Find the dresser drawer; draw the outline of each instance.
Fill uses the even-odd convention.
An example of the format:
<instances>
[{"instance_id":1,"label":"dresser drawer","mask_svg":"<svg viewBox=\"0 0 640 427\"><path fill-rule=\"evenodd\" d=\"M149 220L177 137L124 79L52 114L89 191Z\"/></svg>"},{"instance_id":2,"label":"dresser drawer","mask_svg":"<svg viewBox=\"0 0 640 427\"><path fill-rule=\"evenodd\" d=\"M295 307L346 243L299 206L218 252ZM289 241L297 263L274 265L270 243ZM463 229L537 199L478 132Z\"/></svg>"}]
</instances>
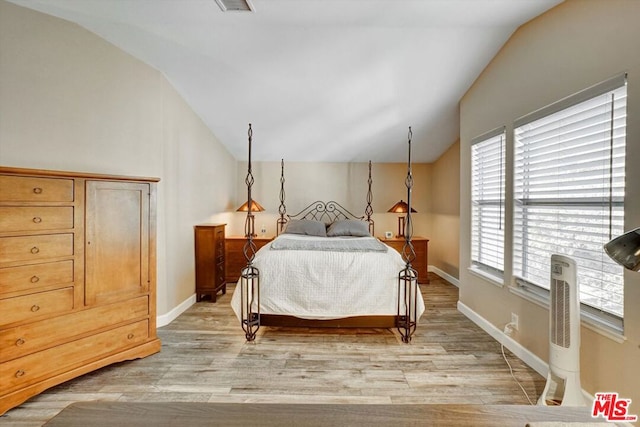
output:
<instances>
[{"instance_id":1,"label":"dresser drawer","mask_svg":"<svg viewBox=\"0 0 640 427\"><path fill-rule=\"evenodd\" d=\"M69 179L45 178L0 175L0 201L41 202L73 202L73 180Z\"/></svg>"},{"instance_id":2,"label":"dresser drawer","mask_svg":"<svg viewBox=\"0 0 640 427\"><path fill-rule=\"evenodd\" d=\"M36 382L40 379L55 375L104 356L145 342L148 338L148 321L144 320L100 333L95 335L70 342L0 364L0 395L10 392L19 387L23 387Z\"/></svg>"},{"instance_id":3,"label":"dresser drawer","mask_svg":"<svg viewBox=\"0 0 640 427\"><path fill-rule=\"evenodd\" d=\"M13 292L20 292L42 287L60 284L70 283L74 281L73 270L73 260L63 261L30 265L0 269L0 295Z\"/></svg>"},{"instance_id":4,"label":"dresser drawer","mask_svg":"<svg viewBox=\"0 0 640 427\"><path fill-rule=\"evenodd\" d=\"M418 280L420 284L429 284L428 273L428 244L429 240L425 238L416 236L412 238L412 243L414 250L415 258L412 262L412 266L418 272ZM381 241L394 249L402 255L405 242L404 239L396 238L394 239L385 239ZM403 260L404 262L404 255Z\"/></svg>"},{"instance_id":5,"label":"dresser drawer","mask_svg":"<svg viewBox=\"0 0 640 427\"><path fill-rule=\"evenodd\" d=\"M418 257L423 257L427 254L426 245L424 242L419 241L413 243L414 249L415 252Z\"/></svg>"},{"instance_id":6,"label":"dresser drawer","mask_svg":"<svg viewBox=\"0 0 640 427\"><path fill-rule=\"evenodd\" d=\"M221 260L222 260L225 254L225 238L224 229L223 229L216 231L216 241L215 256Z\"/></svg>"},{"instance_id":7,"label":"dresser drawer","mask_svg":"<svg viewBox=\"0 0 640 427\"><path fill-rule=\"evenodd\" d=\"M25 321L48 314L60 313L72 310L74 302L73 287L66 288L43 292L36 293L12 298L0 299L0 313L3 313L0 317L0 326L17 322Z\"/></svg>"},{"instance_id":8,"label":"dresser drawer","mask_svg":"<svg viewBox=\"0 0 640 427\"><path fill-rule=\"evenodd\" d=\"M73 207L0 207L0 232L33 231L64 229L73 228Z\"/></svg>"},{"instance_id":9,"label":"dresser drawer","mask_svg":"<svg viewBox=\"0 0 640 427\"><path fill-rule=\"evenodd\" d=\"M247 264L247 262L244 256L244 246L247 240L243 237L229 237L225 239L225 249L226 253L225 258L225 281L228 283L236 283L240 277L241 271ZM272 238L256 237L253 241L256 246L257 251L258 250L273 240Z\"/></svg>"},{"instance_id":10,"label":"dresser drawer","mask_svg":"<svg viewBox=\"0 0 640 427\"><path fill-rule=\"evenodd\" d=\"M35 235L31 236L8 237L0 238L0 263L4 263L20 261L35 261L48 258L67 256L73 255L73 233L67 233L65 234Z\"/></svg>"},{"instance_id":11,"label":"dresser drawer","mask_svg":"<svg viewBox=\"0 0 640 427\"><path fill-rule=\"evenodd\" d=\"M0 363L48 348L61 342L65 342L93 331L98 331L114 325L142 318L149 315L147 296L143 296L116 304L100 306L96 308L73 312L68 314L0 331L0 347L2 351L0 355Z\"/></svg>"},{"instance_id":12,"label":"dresser drawer","mask_svg":"<svg viewBox=\"0 0 640 427\"><path fill-rule=\"evenodd\" d=\"M225 264L224 260L221 260L216 266L216 287L217 287L225 283Z\"/></svg>"}]
</instances>

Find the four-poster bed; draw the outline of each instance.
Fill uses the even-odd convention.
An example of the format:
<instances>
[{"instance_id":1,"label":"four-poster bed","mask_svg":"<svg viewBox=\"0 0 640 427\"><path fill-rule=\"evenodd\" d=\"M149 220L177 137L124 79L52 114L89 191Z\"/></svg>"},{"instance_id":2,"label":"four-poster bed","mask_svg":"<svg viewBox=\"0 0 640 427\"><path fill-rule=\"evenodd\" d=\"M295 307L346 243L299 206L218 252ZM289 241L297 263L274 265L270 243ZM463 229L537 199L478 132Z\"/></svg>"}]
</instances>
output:
<instances>
[{"instance_id":1,"label":"four-poster bed","mask_svg":"<svg viewBox=\"0 0 640 427\"><path fill-rule=\"evenodd\" d=\"M260 326L353 327L397 328L403 342L408 343L416 329L418 319L424 310L424 304L418 288L416 271L411 265L415 258L411 238L413 229L410 211L406 219L406 239L401 255L373 237L371 161L369 167L367 203L364 216L356 216L335 201L315 201L295 215L286 215L284 184L284 160L281 164L280 218L276 221L278 237L257 252L249 229L245 230L247 237L244 250L247 265L243 270L232 300L232 307L240 319L247 341L253 341ZM251 206L251 190L253 183L251 156L252 130L249 124L249 156L247 176L247 204ZM409 128L409 156L406 182L409 206L413 181L411 167L411 128ZM245 227L252 228L252 214L249 210Z\"/></svg>"}]
</instances>

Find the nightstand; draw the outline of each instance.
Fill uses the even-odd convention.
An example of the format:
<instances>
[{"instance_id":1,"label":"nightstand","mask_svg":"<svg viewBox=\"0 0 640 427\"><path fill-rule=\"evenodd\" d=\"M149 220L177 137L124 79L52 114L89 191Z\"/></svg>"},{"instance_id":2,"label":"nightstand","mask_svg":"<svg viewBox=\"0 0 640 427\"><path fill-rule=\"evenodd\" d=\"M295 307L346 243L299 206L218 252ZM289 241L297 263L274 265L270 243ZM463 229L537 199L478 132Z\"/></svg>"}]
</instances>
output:
<instances>
[{"instance_id":1,"label":"nightstand","mask_svg":"<svg viewBox=\"0 0 640 427\"><path fill-rule=\"evenodd\" d=\"M225 262L226 276L226 282L231 283L236 283L240 277L241 271L247 264L244 254L243 249L247 238L243 236L230 236L225 238L225 246L226 258ZM273 240L273 237L255 237L253 240L257 250Z\"/></svg>"},{"instance_id":2,"label":"nightstand","mask_svg":"<svg viewBox=\"0 0 640 427\"><path fill-rule=\"evenodd\" d=\"M422 237L415 236L411 239L416 256L416 258L412 264L413 268L418 272L418 282L422 284L427 284L429 283L427 266L428 268L428 245L429 239ZM386 244L402 254L402 249L405 243L405 238L392 238L388 239L384 238L380 238L381 242Z\"/></svg>"},{"instance_id":3,"label":"nightstand","mask_svg":"<svg viewBox=\"0 0 640 427\"><path fill-rule=\"evenodd\" d=\"M216 302L217 293L221 291L224 295L226 292L225 269L225 228L226 224L202 224L194 226L195 256L196 301L201 301L203 296L210 295L212 302Z\"/></svg>"}]
</instances>

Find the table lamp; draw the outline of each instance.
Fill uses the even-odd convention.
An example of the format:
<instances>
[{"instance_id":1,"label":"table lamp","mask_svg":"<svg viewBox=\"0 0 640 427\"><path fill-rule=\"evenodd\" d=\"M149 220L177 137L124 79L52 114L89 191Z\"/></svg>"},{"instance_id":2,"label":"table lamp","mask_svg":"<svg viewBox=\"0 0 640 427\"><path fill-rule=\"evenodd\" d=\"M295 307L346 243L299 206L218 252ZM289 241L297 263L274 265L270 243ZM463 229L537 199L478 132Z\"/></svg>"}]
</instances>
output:
<instances>
[{"instance_id":1,"label":"table lamp","mask_svg":"<svg viewBox=\"0 0 640 427\"><path fill-rule=\"evenodd\" d=\"M393 213L406 214L408 211L408 207L407 203L401 200L388 210L388 212ZM398 233L396 237L401 238L399 237L404 237L405 231L405 216L401 214L398 218ZM418 213L415 209L411 208L411 213Z\"/></svg>"},{"instance_id":2,"label":"table lamp","mask_svg":"<svg viewBox=\"0 0 640 427\"><path fill-rule=\"evenodd\" d=\"M246 236L247 238L250 233L252 237L256 237L254 225L254 217L252 213L249 217L249 225ZM258 202L252 199L251 202L251 212L261 212L265 210ZM239 212L247 212L249 207L248 202L244 202L236 211Z\"/></svg>"}]
</instances>

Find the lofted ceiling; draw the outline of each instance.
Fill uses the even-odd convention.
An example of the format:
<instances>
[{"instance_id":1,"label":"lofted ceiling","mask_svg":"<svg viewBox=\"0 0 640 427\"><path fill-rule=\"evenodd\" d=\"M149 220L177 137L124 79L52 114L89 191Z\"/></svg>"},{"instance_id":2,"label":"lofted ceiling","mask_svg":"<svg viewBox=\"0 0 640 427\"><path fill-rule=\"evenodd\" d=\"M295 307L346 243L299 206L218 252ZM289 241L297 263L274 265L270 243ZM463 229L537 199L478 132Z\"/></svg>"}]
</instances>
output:
<instances>
[{"instance_id":1,"label":"lofted ceiling","mask_svg":"<svg viewBox=\"0 0 640 427\"><path fill-rule=\"evenodd\" d=\"M247 126L253 124L253 160L323 161L348 162L354 161L405 162L408 125L413 129L413 161L433 162L460 136L458 102L491 59L519 26L563 0L251 0L255 12L223 12L214 0L9 0L14 3L77 23L162 72L216 136L238 160L244 160L247 155Z\"/></svg>"}]
</instances>

